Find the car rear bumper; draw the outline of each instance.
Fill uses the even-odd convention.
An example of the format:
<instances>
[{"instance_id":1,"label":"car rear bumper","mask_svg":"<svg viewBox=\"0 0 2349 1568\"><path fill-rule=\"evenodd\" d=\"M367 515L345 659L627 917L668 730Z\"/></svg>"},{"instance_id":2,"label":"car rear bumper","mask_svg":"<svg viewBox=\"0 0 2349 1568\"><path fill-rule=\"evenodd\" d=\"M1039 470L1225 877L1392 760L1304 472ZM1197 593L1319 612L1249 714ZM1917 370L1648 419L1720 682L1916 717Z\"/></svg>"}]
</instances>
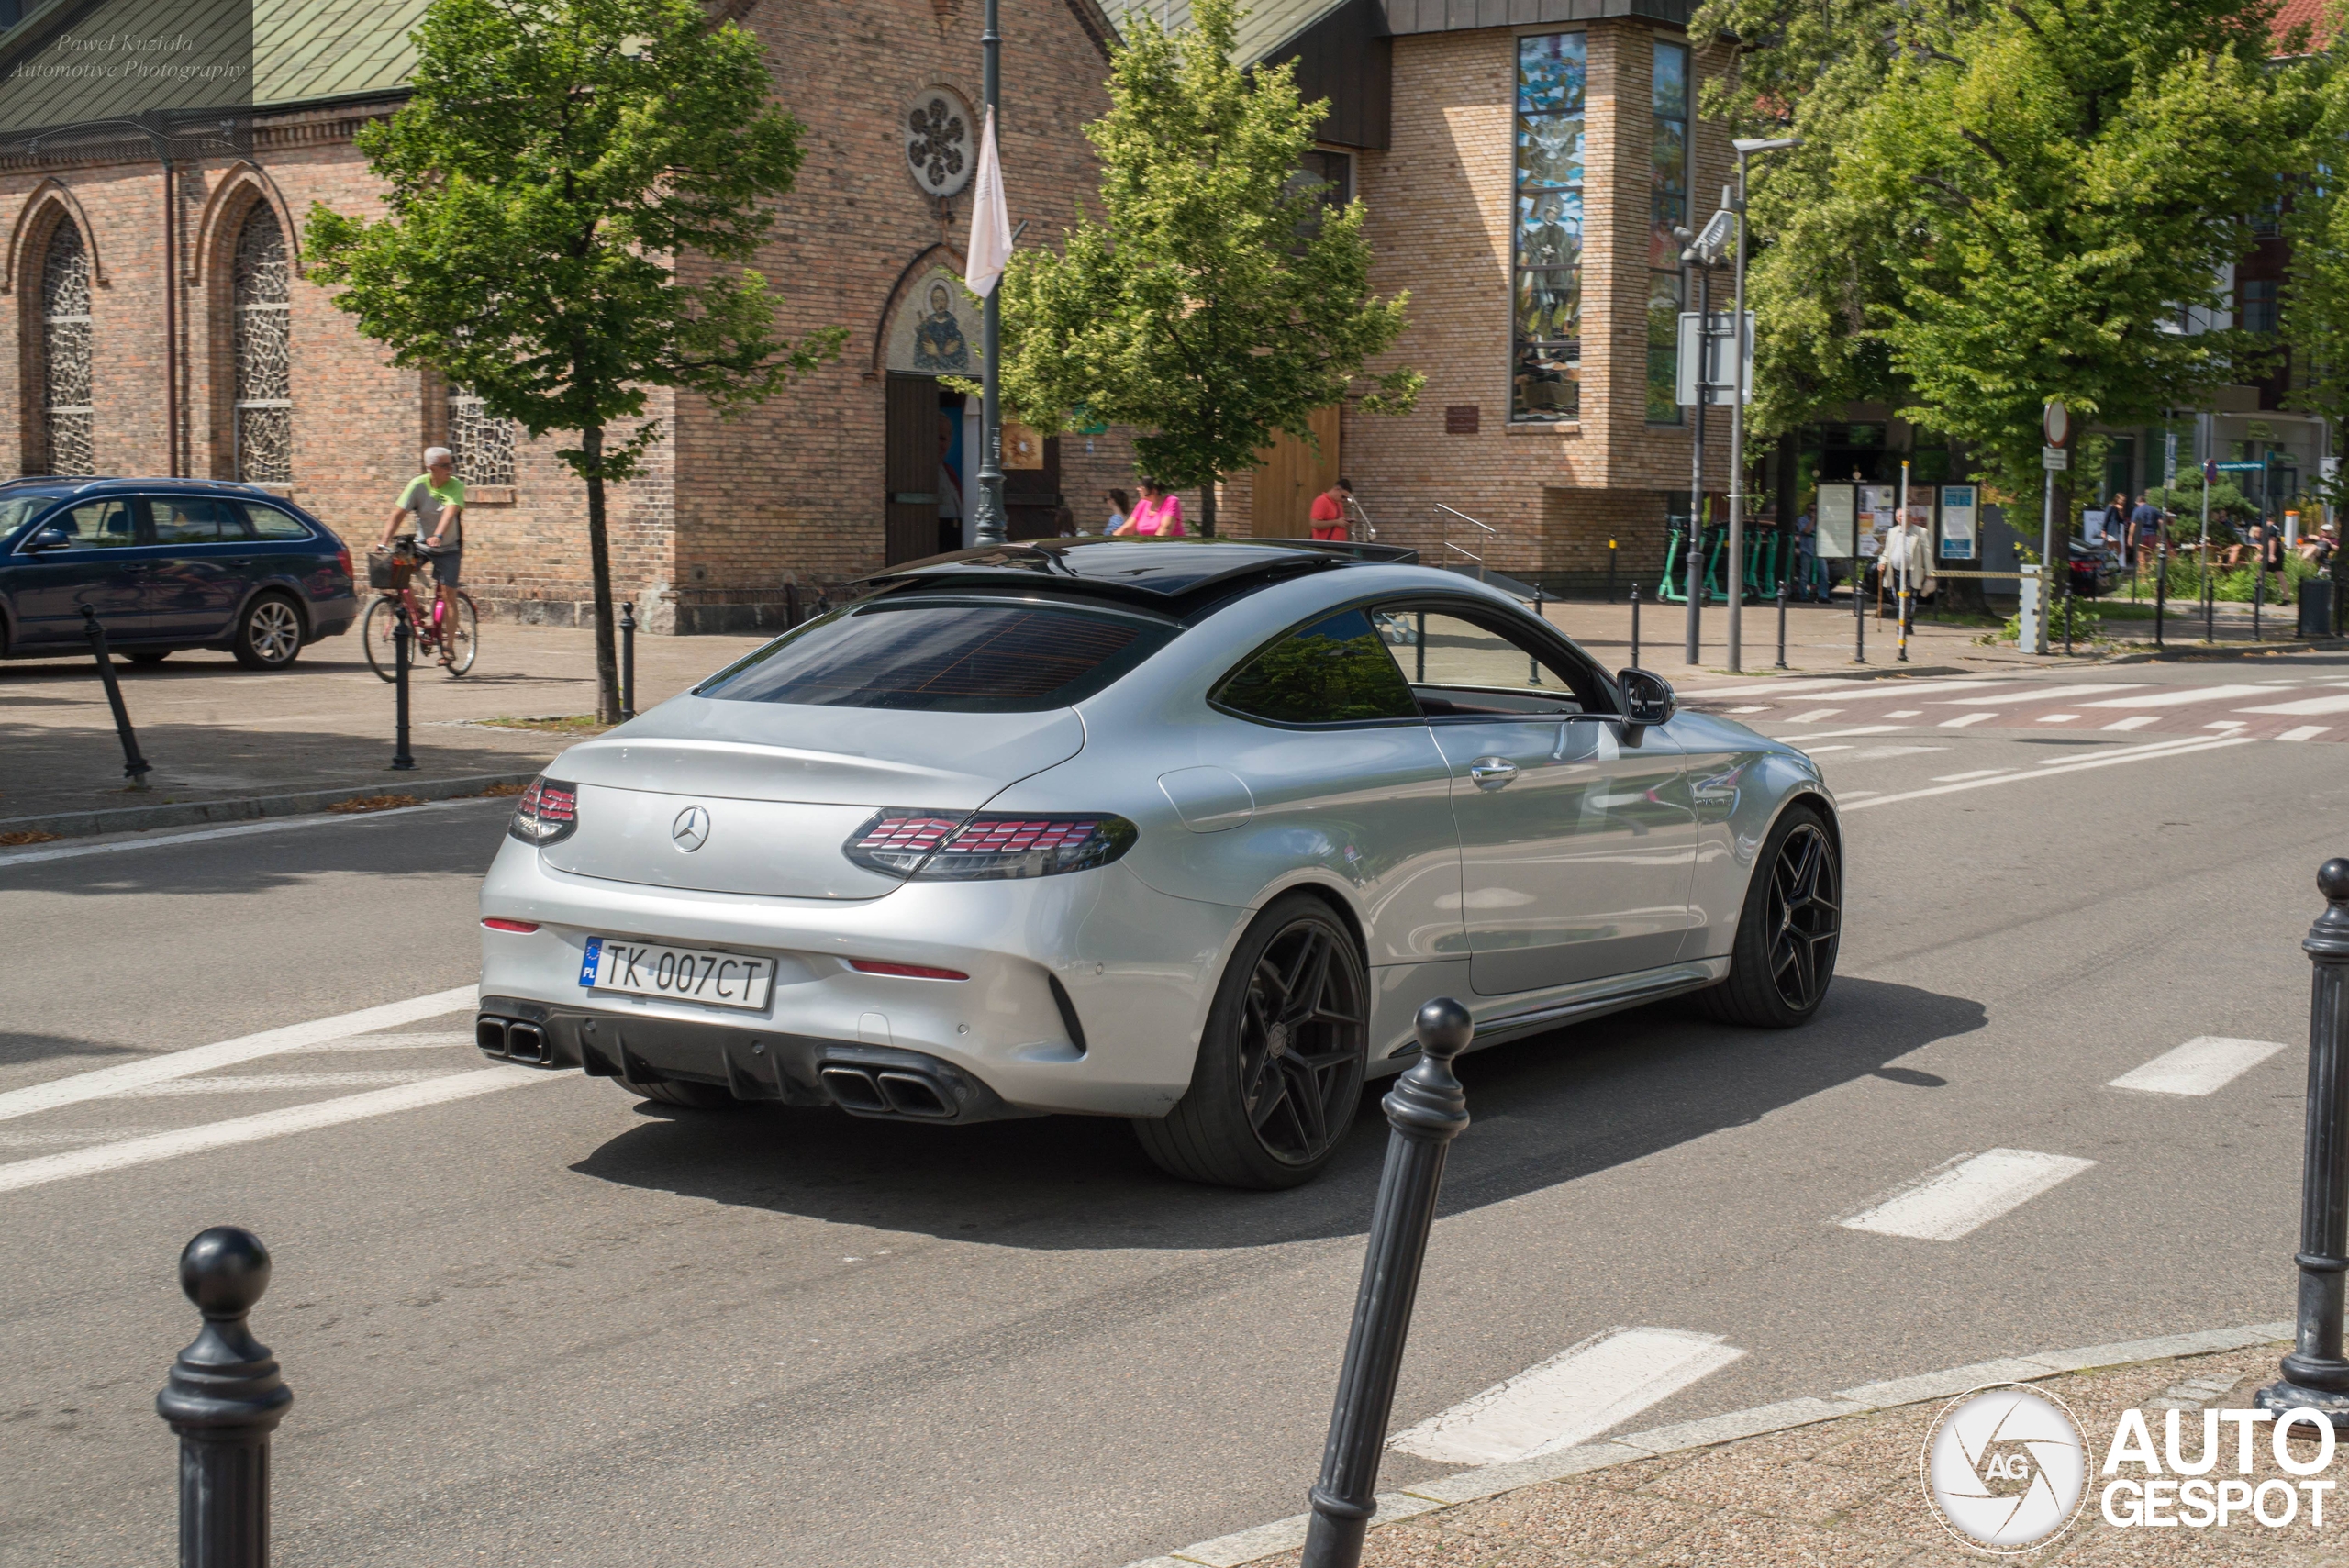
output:
<instances>
[{"instance_id":1,"label":"car rear bumper","mask_svg":"<svg viewBox=\"0 0 2349 1568\"><path fill-rule=\"evenodd\" d=\"M508 839L483 884L482 914L537 925L529 933L484 929L483 1016L522 1019L544 1029L555 1065L643 1080L671 1079L724 1086L744 1098L890 1110L882 1073L897 1069L937 1081L956 1121L1026 1111L1159 1117L1186 1092L1212 988L1248 911L1155 893L1120 866L1025 881L909 884L879 899L828 900L682 891L556 872L530 847ZM776 969L766 1006L755 1011L583 988L578 982L587 939L600 935L772 956ZM954 970L968 979L946 981L859 972L855 959ZM883 1105L850 1106L860 1060Z\"/></svg>"}]
</instances>

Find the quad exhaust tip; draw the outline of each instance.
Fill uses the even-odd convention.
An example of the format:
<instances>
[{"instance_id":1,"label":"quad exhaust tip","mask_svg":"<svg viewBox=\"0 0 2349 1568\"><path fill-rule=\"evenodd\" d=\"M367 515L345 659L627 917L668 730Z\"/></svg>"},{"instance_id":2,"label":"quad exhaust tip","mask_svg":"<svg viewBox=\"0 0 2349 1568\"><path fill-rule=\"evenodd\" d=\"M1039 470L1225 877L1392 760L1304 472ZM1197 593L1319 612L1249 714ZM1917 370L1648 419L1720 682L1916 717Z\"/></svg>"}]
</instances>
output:
<instances>
[{"instance_id":1,"label":"quad exhaust tip","mask_svg":"<svg viewBox=\"0 0 2349 1568\"><path fill-rule=\"evenodd\" d=\"M901 1117L918 1119L952 1119L959 1114L956 1101L941 1083L927 1074L902 1069L889 1068L874 1069L851 1063L827 1062L820 1066L818 1073L838 1105L853 1113L874 1117Z\"/></svg>"},{"instance_id":2,"label":"quad exhaust tip","mask_svg":"<svg viewBox=\"0 0 2349 1568\"><path fill-rule=\"evenodd\" d=\"M548 1039L542 1026L524 1020L513 1020L484 1015L476 1019L476 1045L486 1055L522 1065L545 1067L554 1065Z\"/></svg>"}]
</instances>

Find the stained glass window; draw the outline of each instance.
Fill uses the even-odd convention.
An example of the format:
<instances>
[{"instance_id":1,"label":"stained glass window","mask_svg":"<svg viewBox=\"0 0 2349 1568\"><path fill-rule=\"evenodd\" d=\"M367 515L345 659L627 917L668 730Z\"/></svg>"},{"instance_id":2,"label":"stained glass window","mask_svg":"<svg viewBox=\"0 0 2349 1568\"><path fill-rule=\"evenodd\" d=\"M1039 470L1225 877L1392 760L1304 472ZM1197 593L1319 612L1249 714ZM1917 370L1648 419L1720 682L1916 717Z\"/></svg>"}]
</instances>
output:
<instances>
[{"instance_id":1,"label":"stained glass window","mask_svg":"<svg viewBox=\"0 0 2349 1568\"><path fill-rule=\"evenodd\" d=\"M1684 279L1679 261L1681 244L1673 235L1674 228L1688 225L1690 179L1690 90L1687 49L1657 39L1653 46L1652 98L1653 107L1652 195L1648 332L1647 419L1653 424L1679 424L1683 417L1675 395L1677 317L1683 307Z\"/></svg>"},{"instance_id":2,"label":"stained glass window","mask_svg":"<svg viewBox=\"0 0 2349 1568\"><path fill-rule=\"evenodd\" d=\"M451 387L448 400L448 432L458 480L470 486L485 485L511 486L514 483L515 427L512 421L487 415L482 399L463 387Z\"/></svg>"},{"instance_id":3,"label":"stained glass window","mask_svg":"<svg viewBox=\"0 0 2349 1568\"><path fill-rule=\"evenodd\" d=\"M264 203L254 204L239 233L233 258L233 322L236 466L238 478L248 482L291 483L290 263L284 234L272 209Z\"/></svg>"},{"instance_id":4,"label":"stained glass window","mask_svg":"<svg viewBox=\"0 0 2349 1568\"><path fill-rule=\"evenodd\" d=\"M41 335L46 471L58 475L95 474L92 353L91 272L87 250L76 226L69 219L59 220L44 254L41 280Z\"/></svg>"},{"instance_id":5,"label":"stained glass window","mask_svg":"<svg viewBox=\"0 0 2349 1568\"><path fill-rule=\"evenodd\" d=\"M1580 263L1583 237L1583 182L1586 39L1580 32L1519 39L1514 214L1514 339L1512 420L1545 422L1570 421L1579 418Z\"/></svg>"}]
</instances>

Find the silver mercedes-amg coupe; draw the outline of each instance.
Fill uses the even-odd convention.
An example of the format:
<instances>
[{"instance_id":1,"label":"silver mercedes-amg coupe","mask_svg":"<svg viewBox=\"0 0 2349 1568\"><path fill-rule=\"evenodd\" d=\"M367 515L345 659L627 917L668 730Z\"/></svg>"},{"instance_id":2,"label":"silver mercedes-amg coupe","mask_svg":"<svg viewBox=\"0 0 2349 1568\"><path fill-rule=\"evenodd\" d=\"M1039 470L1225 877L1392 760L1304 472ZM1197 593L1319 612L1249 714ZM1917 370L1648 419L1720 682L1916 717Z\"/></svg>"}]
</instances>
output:
<instances>
[{"instance_id":1,"label":"silver mercedes-amg coupe","mask_svg":"<svg viewBox=\"0 0 2349 1568\"><path fill-rule=\"evenodd\" d=\"M1051 1112L1129 1117L1151 1157L1175 1176L1253 1188L1305 1182L1333 1155L1368 1081L1408 1065L1415 1009L1439 993L1468 1003L1481 1045L1687 991L1729 1022L1786 1028L1820 1007L1838 951L1842 869L1835 806L1809 757L1728 721L1676 710L1670 687L1642 670L1610 677L1570 640L1503 594L1456 574L1299 542L1045 540L935 558L881 573L867 596L787 633L682 695L562 755L526 794L484 887L480 1045L498 1058L607 1077L640 1097L709 1110L756 1100L949 1124Z\"/></svg>"}]
</instances>

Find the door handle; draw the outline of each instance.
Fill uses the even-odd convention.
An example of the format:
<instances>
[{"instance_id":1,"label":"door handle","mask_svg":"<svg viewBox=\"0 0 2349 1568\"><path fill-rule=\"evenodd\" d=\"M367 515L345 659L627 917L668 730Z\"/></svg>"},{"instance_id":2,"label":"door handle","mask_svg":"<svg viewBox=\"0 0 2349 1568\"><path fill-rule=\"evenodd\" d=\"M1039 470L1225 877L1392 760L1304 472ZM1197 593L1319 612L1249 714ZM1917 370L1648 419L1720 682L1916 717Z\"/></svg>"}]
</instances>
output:
<instances>
[{"instance_id":1,"label":"door handle","mask_svg":"<svg viewBox=\"0 0 2349 1568\"><path fill-rule=\"evenodd\" d=\"M1504 787L1519 774L1519 769L1515 764L1500 757L1483 757L1473 761L1468 771L1470 778L1479 789L1490 791Z\"/></svg>"}]
</instances>

